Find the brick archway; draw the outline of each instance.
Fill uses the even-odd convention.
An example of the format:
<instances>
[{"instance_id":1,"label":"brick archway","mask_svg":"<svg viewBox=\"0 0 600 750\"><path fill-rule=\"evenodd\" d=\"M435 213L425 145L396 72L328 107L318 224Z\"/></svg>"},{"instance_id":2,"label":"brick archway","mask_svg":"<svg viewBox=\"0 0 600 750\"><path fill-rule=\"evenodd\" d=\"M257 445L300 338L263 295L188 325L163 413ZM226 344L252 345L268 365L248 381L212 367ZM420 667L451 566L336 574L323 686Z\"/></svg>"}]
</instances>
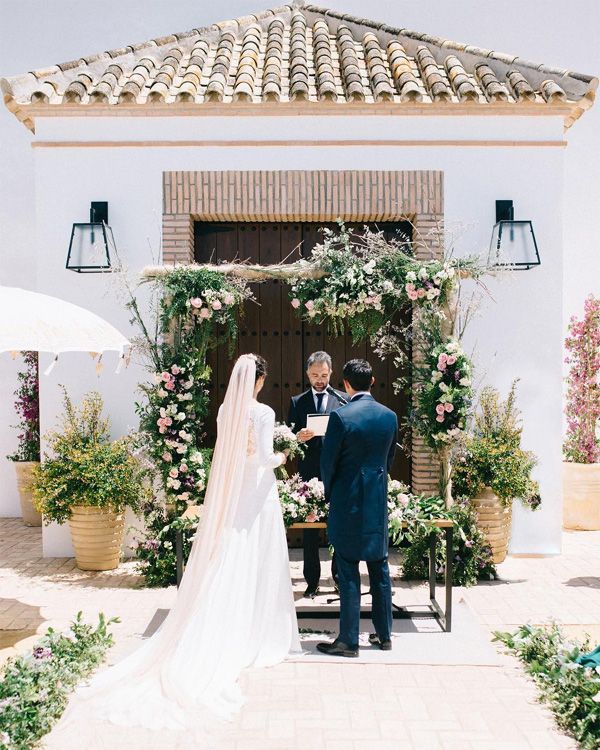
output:
<instances>
[{"instance_id":1,"label":"brick archway","mask_svg":"<svg viewBox=\"0 0 600 750\"><path fill-rule=\"evenodd\" d=\"M194 257L194 221L229 222L261 221L330 222L339 219L350 222L399 221L407 218L413 223L417 236L414 248L416 258L426 260L441 256L442 250L433 231L443 224L443 172L434 170L388 171L356 170L328 171L323 170L241 171L173 171L163 173L163 213L162 254L164 264L191 263ZM415 493L438 491L439 463L421 438L412 434L412 488Z\"/></svg>"}]
</instances>

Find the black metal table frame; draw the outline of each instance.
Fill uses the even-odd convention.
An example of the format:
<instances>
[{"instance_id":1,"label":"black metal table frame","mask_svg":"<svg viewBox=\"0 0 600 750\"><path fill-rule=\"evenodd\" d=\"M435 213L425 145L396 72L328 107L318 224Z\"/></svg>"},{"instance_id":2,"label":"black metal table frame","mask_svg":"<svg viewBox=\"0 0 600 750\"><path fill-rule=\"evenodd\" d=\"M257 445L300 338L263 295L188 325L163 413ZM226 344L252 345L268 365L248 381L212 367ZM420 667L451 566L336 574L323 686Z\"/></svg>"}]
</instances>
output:
<instances>
[{"instance_id":1,"label":"black metal table frame","mask_svg":"<svg viewBox=\"0 0 600 750\"><path fill-rule=\"evenodd\" d=\"M438 622L442 630L451 633L452 619L453 558L452 548L453 542L453 525L439 526L444 530L446 558L446 563L444 580L445 600L445 609L442 608L436 598L436 558L438 534L434 530L429 537L429 596L430 602L426 610L416 610L397 605L392 602L394 619L433 618ZM302 619L339 619L339 608L329 608L308 609L297 611L297 618ZM176 533L176 566L177 586L179 586L183 573L183 533L179 529ZM370 619L370 611L361 611L361 618ZM334 598L327 601L331 603L339 599ZM362 597L370 592L363 592ZM306 527L299 524L298 528Z\"/></svg>"}]
</instances>

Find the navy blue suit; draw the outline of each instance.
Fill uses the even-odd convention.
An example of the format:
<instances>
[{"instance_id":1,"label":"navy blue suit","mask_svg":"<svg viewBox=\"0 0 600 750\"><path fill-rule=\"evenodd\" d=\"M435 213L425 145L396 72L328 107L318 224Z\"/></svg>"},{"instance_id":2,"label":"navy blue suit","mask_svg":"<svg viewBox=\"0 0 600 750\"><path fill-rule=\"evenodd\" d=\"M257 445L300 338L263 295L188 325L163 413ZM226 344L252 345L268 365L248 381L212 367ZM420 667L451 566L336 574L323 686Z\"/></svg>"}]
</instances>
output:
<instances>
[{"instance_id":1,"label":"navy blue suit","mask_svg":"<svg viewBox=\"0 0 600 750\"><path fill-rule=\"evenodd\" d=\"M358 394L351 402L331 414L321 453L321 475L329 504L328 535L337 555L340 592L340 631L339 640L352 647L357 646L360 614L360 578L358 565L361 560L367 561L372 595L372 617L376 632L382 640L389 640L392 625L391 588L387 558L388 551L387 476L392 466L397 439L398 423L395 413L379 403L369 394Z\"/></svg>"}]
</instances>

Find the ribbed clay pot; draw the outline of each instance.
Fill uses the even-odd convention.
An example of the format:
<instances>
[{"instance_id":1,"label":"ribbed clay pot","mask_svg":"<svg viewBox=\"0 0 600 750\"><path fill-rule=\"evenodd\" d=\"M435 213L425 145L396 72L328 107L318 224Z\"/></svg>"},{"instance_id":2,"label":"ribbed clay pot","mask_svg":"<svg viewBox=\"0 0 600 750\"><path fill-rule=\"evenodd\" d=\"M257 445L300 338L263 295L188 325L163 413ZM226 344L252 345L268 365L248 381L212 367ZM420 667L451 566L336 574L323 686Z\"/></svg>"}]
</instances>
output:
<instances>
[{"instance_id":1,"label":"ribbed clay pot","mask_svg":"<svg viewBox=\"0 0 600 750\"><path fill-rule=\"evenodd\" d=\"M600 463L587 464L563 462L563 525L565 529L580 530L600 530Z\"/></svg>"},{"instance_id":2,"label":"ribbed clay pot","mask_svg":"<svg viewBox=\"0 0 600 750\"><path fill-rule=\"evenodd\" d=\"M19 495L23 522L28 526L42 526L42 515L35 508L33 502L33 495L31 487L34 468L39 466L39 462L14 461L17 480L17 487Z\"/></svg>"},{"instance_id":3,"label":"ribbed clay pot","mask_svg":"<svg viewBox=\"0 0 600 750\"><path fill-rule=\"evenodd\" d=\"M80 569L100 571L115 569L119 564L125 528L125 514L112 512L102 508L83 506L73 506L71 517L69 521L77 565Z\"/></svg>"},{"instance_id":4,"label":"ribbed clay pot","mask_svg":"<svg viewBox=\"0 0 600 750\"><path fill-rule=\"evenodd\" d=\"M499 498L489 487L484 487L476 497L472 498L472 502L477 514L477 523L492 550L493 563L498 564L505 560L507 553L511 530L512 514L511 505L507 506L503 505Z\"/></svg>"}]
</instances>

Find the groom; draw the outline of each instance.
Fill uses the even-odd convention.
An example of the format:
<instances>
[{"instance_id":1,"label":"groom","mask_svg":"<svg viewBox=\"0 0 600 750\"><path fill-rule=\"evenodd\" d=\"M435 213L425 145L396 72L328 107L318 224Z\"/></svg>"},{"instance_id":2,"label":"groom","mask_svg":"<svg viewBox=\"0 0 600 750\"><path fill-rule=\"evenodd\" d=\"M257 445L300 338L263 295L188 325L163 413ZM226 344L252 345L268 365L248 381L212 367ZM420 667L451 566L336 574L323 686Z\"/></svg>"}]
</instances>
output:
<instances>
[{"instance_id":1,"label":"groom","mask_svg":"<svg viewBox=\"0 0 600 750\"><path fill-rule=\"evenodd\" d=\"M387 478L394 457L398 427L397 414L375 401L369 391L374 381L370 364L361 358L348 361L343 370L344 385L351 402L331 414L323 443L321 458L321 472L326 498L329 502L328 536L336 551L340 594L340 631L333 643L319 643L316 648L324 654L357 658L360 617L360 584L359 561L367 561L372 599L372 619L375 630L369 641L383 650L391 650L392 605L388 561Z\"/></svg>"}]
</instances>

